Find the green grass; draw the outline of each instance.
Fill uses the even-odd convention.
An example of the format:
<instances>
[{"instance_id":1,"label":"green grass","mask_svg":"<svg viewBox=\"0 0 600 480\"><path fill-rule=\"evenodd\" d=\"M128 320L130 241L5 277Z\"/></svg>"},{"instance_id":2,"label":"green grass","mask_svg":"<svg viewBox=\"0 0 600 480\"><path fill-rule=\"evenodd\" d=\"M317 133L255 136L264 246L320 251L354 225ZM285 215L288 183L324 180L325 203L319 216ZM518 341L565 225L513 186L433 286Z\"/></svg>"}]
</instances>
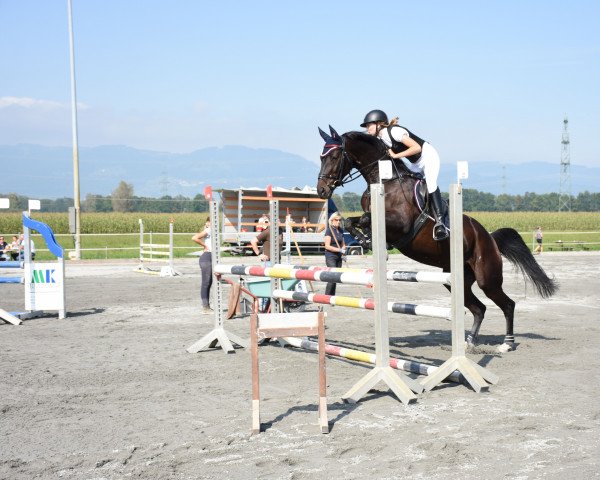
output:
<instances>
[{"instance_id":1,"label":"green grass","mask_svg":"<svg viewBox=\"0 0 600 480\"><path fill-rule=\"evenodd\" d=\"M100 259L139 258L139 234L113 235L82 235L81 239L82 259ZM202 248L191 240L192 234L174 234L174 257L186 257L189 253L200 250ZM144 239L144 243L163 244L169 244L169 237L168 233L153 233L152 236L145 234ZM64 248L68 250L74 250L75 246L73 236L69 235L56 235L57 242ZM34 239L36 246L45 244L42 237L34 234ZM52 258L51 254L47 252L40 252L40 258Z\"/></svg>"}]
</instances>

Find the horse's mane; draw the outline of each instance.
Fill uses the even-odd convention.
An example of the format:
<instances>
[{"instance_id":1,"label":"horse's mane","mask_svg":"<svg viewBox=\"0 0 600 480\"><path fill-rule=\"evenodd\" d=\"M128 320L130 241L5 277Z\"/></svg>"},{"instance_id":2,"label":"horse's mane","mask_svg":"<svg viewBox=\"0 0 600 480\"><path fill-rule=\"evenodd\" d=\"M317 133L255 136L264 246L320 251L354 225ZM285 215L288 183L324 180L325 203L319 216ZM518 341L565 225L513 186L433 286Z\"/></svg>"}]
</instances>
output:
<instances>
[{"instance_id":1,"label":"horse's mane","mask_svg":"<svg viewBox=\"0 0 600 480\"><path fill-rule=\"evenodd\" d=\"M360 141L366 143L376 149L378 154L382 154L386 152L387 148L385 145L378 137L361 132L357 131L351 131L344 134L343 136L348 138L348 139Z\"/></svg>"},{"instance_id":2,"label":"horse's mane","mask_svg":"<svg viewBox=\"0 0 600 480\"><path fill-rule=\"evenodd\" d=\"M367 144L367 145L375 150L375 154L380 158L387 157L388 148L382 140L375 136L367 134L363 132L355 131L351 131L341 135L344 137L352 141L359 141ZM394 162L399 170L402 172L409 172L408 168L400 161L396 161L398 162Z\"/></svg>"}]
</instances>

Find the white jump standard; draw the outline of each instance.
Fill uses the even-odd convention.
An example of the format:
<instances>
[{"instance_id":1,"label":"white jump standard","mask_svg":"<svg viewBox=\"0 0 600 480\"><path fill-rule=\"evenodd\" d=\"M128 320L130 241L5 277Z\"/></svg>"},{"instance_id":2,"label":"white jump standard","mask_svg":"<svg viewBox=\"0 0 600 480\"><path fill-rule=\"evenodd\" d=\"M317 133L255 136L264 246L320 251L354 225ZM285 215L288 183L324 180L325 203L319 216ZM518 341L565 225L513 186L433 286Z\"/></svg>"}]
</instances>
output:
<instances>
[{"instance_id":1,"label":"white jump standard","mask_svg":"<svg viewBox=\"0 0 600 480\"><path fill-rule=\"evenodd\" d=\"M145 236L143 220L139 219L140 234L139 264L135 271L142 273L158 275L162 277L181 275L174 267L174 243L173 222L169 221L169 244L148 243L145 242ZM144 263L167 263L167 265L161 265L159 270L154 270Z\"/></svg>"},{"instance_id":2,"label":"white jump standard","mask_svg":"<svg viewBox=\"0 0 600 480\"><path fill-rule=\"evenodd\" d=\"M224 325L224 312L223 289L220 281L218 279L211 288L212 304L214 312L214 329L197 341L188 348L187 352L192 353L196 353L202 350L219 346L223 349L225 353L230 353L234 352L234 348L233 343L245 348L248 348L248 341L243 339L236 335L225 330ZM211 239L211 253L213 272L220 261L220 234L215 227ZM208 188L205 191L205 195L210 201L210 209L211 225L215 226L219 225L218 202L212 199L212 189Z\"/></svg>"},{"instance_id":3,"label":"white jump standard","mask_svg":"<svg viewBox=\"0 0 600 480\"><path fill-rule=\"evenodd\" d=\"M463 247L463 231L462 186L458 184L450 184L450 219L451 229L450 240L451 246L450 250L451 260L452 286L451 292L452 300L452 357L442 364L439 369L423 380L422 384L427 392L440 383L456 370L460 372L475 391L479 392L488 389L488 382L493 385L499 381L497 376L466 357L465 353L464 296L463 270L464 266Z\"/></svg>"},{"instance_id":4,"label":"white jump standard","mask_svg":"<svg viewBox=\"0 0 600 480\"><path fill-rule=\"evenodd\" d=\"M386 273L386 259L387 255L385 226L384 185L380 183L370 185L371 203L371 211L376 213L372 218L373 247L374 267L373 282L375 306L375 338L376 356L374 368L353 386L342 398L346 402L355 403L380 382L384 382L402 403L413 403L416 399L415 393L421 393L424 389L418 382L405 375L400 375L390 367L388 312L384 306L387 305L388 293Z\"/></svg>"},{"instance_id":5,"label":"white jump standard","mask_svg":"<svg viewBox=\"0 0 600 480\"><path fill-rule=\"evenodd\" d=\"M42 316L48 311L57 311L59 319L66 318L65 301L65 282L64 253L62 248L56 241L53 233L48 225L30 218L27 212L23 212L23 225L24 239L23 262L0 262L0 268L16 268L22 271L22 276L0 277L0 283L24 283L24 297L25 311L19 312L10 312L0 309L0 320L16 325L21 324L21 320ZM38 231L42 236L50 252L57 258L57 262L33 262L31 258L31 229Z\"/></svg>"}]
</instances>

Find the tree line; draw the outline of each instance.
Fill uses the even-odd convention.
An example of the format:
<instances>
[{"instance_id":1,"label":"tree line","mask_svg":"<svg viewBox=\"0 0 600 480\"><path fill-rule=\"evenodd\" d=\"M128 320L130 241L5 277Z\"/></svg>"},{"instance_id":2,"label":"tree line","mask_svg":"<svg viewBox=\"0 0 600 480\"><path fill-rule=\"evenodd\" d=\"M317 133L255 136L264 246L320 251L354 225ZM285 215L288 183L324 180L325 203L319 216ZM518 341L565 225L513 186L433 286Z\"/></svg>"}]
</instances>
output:
<instances>
[{"instance_id":1,"label":"tree line","mask_svg":"<svg viewBox=\"0 0 600 480\"><path fill-rule=\"evenodd\" d=\"M83 212L130 212L165 213L207 212L209 208L208 202L201 193L191 198L179 195L174 197L166 195L159 198L135 196L133 185L121 181L115 190L108 196L89 194L81 201L81 208ZM42 211L47 212L67 212L69 207L74 207L74 198L65 197L56 199L40 199ZM27 210L29 197L13 193L5 194L0 193L0 197L10 199L10 211L20 211Z\"/></svg>"},{"instance_id":2,"label":"tree line","mask_svg":"<svg viewBox=\"0 0 600 480\"><path fill-rule=\"evenodd\" d=\"M525 211L554 212L559 210L559 193L538 194L528 192L522 195L510 195L506 194L496 195L472 189L463 189L463 210L471 212L492 212ZM570 196L570 211L593 212L600 211L600 193L594 193L585 191L575 196ZM351 192L346 192L342 195L332 195L338 209L344 212L361 211L361 195ZM448 193L443 193L444 198L448 200Z\"/></svg>"},{"instance_id":3,"label":"tree line","mask_svg":"<svg viewBox=\"0 0 600 480\"><path fill-rule=\"evenodd\" d=\"M108 196L88 194L81 203L82 212L132 212L165 213L208 212L208 203L200 192L192 198L181 196L172 197L167 195L159 198L135 196L133 185L121 181L115 190ZM495 195L473 189L463 189L463 210L471 212L492 212L525 211L553 212L558 211L559 201L559 193L538 194L528 192L522 195ZM600 194L586 191L570 197L571 211L590 212L600 211ZM343 212L353 212L362 210L360 203L361 195L353 192L346 192L341 195L334 194L333 199L338 209ZM56 199L41 199L42 212L65 212L75 204L72 198L65 197ZM10 211L27 210L29 197L12 193L4 194L0 193L0 197L10 198Z\"/></svg>"}]
</instances>

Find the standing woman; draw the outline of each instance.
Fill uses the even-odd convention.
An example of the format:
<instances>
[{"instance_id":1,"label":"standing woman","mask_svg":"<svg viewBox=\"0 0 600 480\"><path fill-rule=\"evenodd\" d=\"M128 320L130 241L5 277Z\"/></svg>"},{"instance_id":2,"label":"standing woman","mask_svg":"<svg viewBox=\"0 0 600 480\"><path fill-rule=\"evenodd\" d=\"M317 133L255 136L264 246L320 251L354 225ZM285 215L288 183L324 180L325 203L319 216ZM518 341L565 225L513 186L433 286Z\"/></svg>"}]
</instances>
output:
<instances>
[{"instance_id":1,"label":"standing woman","mask_svg":"<svg viewBox=\"0 0 600 480\"><path fill-rule=\"evenodd\" d=\"M201 232L196 233L192 238L193 241L203 247L203 252L199 258L199 262L201 273L201 291L202 309L203 313L212 313L213 311L210 307L210 289L212 285L213 277L212 267L211 242L211 227L210 216L206 220L204 228Z\"/></svg>"},{"instance_id":2,"label":"standing woman","mask_svg":"<svg viewBox=\"0 0 600 480\"><path fill-rule=\"evenodd\" d=\"M440 167L440 157L433 146L404 127L397 125L397 117L390 122L385 112L378 110L373 110L367 113L361 126L367 129L368 134L379 137L389 148L388 153L393 159L400 159L410 171L424 175L428 192L432 201L435 219L435 224L433 230L433 239L439 242L448 238L448 231L443 222L443 217L445 209L437 183Z\"/></svg>"},{"instance_id":3,"label":"standing woman","mask_svg":"<svg viewBox=\"0 0 600 480\"><path fill-rule=\"evenodd\" d=\"M330 216L328 223L328 226L325 231L324 238L325 256L326 266L331 267L342 267L342 256L345 255L346 251L341 224L341 216L337 211ZM327 283L325 291L325 295L335 295L336 287L336 283Z\"/></svg>"},{"instance_id":4,"label":"standing woman","mask_svg":"<svg viewBox=\"0 0 600 480\"><path fill-rule=\"evenodd\" d=\"M534 251L534 254L538 254L542 253L543 249L543 238L542 227L538 226L535 234L537 245Z\"/></svg>"}]
</instances>

